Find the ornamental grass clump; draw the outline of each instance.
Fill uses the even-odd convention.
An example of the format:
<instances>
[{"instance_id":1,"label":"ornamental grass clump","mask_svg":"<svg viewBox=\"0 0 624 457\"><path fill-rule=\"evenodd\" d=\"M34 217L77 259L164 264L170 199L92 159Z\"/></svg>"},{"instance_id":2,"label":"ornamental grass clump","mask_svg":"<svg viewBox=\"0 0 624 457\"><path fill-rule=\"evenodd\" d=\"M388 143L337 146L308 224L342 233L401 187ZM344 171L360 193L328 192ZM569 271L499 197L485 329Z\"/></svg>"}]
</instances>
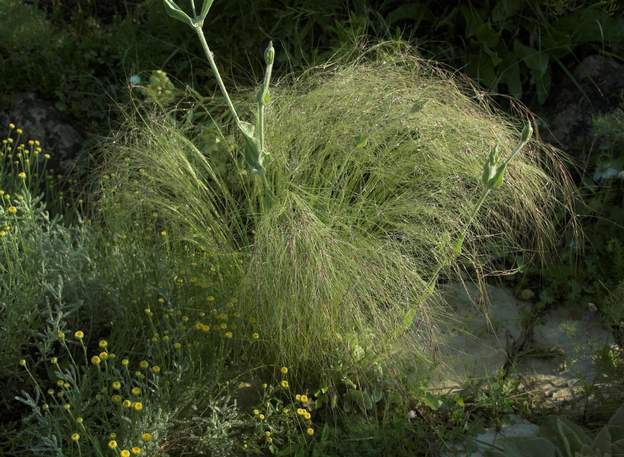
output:
<instances>
[{"instance_id":1,"label":"ornamental grass clump","mask_svg":"<svg viewBox=\"0 0 624 457\"><path fill-rule=\"evenodd\" d=\"M128 117L127 127L110 143L108 164L116 178L107 187L103 213L135 220L157 209L177 237L198 244L219 266L225 285L237 284L240 311L254 319L264 342L255 355L263 363L285 363L301 376L332 377L354 367L359 372L409 353L409 358L429 355L435 342L436 320L442 315L435 292L437 280L464 269L479 276L494 273L503 258L546 253L552 246L558 217L569 208L571 186L558 155L531 138L531 129L495 111L487 99L466 84L407 52L388 52L382 44L353 61L310 71L301 77L285 80L272 89L270 102L262 114L256 109L256 124L264 126L261 145L262 169L254 168L249 160L249 140L235 115L233 125L213 119L212 128L174 119L191 119L170 113ZM206 136L212 135L219 147L206 148ZM240 95L234 98L239 106L249 106ZM233 102L222 89L230 109Z\"/></svg>"}]
</instances>

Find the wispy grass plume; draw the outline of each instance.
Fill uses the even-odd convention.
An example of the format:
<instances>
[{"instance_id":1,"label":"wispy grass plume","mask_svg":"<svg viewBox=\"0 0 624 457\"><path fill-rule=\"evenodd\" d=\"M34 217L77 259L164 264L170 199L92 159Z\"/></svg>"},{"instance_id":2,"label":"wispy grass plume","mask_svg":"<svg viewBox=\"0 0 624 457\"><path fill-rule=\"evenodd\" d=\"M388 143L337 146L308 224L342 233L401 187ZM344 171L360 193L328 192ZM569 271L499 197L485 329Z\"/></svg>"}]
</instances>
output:
<instances>
[{"instance_id":1,"label":"wispy grass plume","mask_svg":"<svg viewBox=\"0 0 624 457\"><path fill-rule=\"evenodd\" d=\"M117 206L116 215L158 212L175 235L200 245L226 273L223 281L237 284L240 307L257 321L263 345L258 358L289 366L303 375L317 372L327 376L344 362L342 354L352 354L349 364L364 367L389 354L427 355L435 339L435 323L440 313L436 298L419 300L430 276L440 262L447 261L451 244L466 225L482 192L480 177L490 150L497 144L505 157L518 144L520 123L495 111L487 99L456 78L407 53L371 52L352 62L310 72L298 79L292 78L272 90L272 103L266 111L266 182L271 194L269 201L256 194L255 177L246 173L242 160L244 144L231 126L211 129L176 120L174 115L130 116L129 127L108 145L112 203ZM505 256L542 254L552 248L558 216L568 208L572 189L559 157L536 141L508 167L507 184L492 194L470 228L463 254L449 262L448 274L461 267L481 274L488 273ZM397 340L390 337L407 310L419 305L412 331Z\"/></svg>"}]
</instances>

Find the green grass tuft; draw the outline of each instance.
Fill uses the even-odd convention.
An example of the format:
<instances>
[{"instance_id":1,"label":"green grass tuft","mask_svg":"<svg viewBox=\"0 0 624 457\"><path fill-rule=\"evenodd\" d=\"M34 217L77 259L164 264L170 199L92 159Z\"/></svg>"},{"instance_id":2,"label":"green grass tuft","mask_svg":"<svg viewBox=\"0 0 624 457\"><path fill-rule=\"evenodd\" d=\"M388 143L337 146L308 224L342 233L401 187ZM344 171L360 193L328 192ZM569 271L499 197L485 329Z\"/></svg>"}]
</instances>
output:
<instances>
[{"instance_id":1,"label":"green grass tuft","mask_svg":"<svg viewBox=\"0 0 624 457\"><path fill-rule=\"evenodd\" d=\"M490 149L497 144L508 155L519 141L519 122L499 114L485 97L457 78L407 53L370 53L352 62L309 72L298 79L291 78L272 90L272 104L267 111L267 183L245 173L241 140L226 127L198 127L169 115L128 116L128 127L108 147L107 170L113 177L104 195L107 217L135 219L157 211L173 236L193 242L215 257L224 284L237 287L240 310L256 320L262 343L257 361L287 365L303 378L319 372L321 378L332 378L346 366L360 374L389 359L428 357L435 342L435 325L442 312L435 295L420 305L412 332L397 339L394 331L407 311L416 305L435 266L446 259L451 245L467 222L481 193L480 174ZM452 261L445 275L464 268L480 276L491 273L510 257L543 255L553 247L558 217L570 207L572 187L557 154L534 140L527 151L511 164L505 185L492 196L470 230L462 256ZM266 184L270 198L263 197Z\"/></svg>"}]
</instances>

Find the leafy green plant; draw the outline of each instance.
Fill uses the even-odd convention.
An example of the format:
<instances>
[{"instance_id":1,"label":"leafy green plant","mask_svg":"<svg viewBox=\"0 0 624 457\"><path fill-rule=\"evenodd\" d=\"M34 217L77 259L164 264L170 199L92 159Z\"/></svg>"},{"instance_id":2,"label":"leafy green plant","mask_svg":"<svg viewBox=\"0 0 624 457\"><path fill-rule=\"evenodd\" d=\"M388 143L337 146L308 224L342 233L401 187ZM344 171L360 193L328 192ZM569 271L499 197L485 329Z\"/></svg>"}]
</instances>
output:
<instances>
[{"instance_id":1,"label":"leafy green plant","mask_svg":"<svg viewBox=\"0 0 624 457\"><path fill-rule=\"evenodd\" d=\"M504 90L515 98L521 98L535 94L538 103L543 104L550 92L553 68L571 77L564 60L568 57L586 52L586 48L594 48L599 52L621 48L624 41L624 21L618 13L618 6L613 2L569 2L526 0L502 0L504 1L461 2L441 12L435 10L436 5L432 3L411 7L407 5L398 8L402 13L397 15L403 20L429 23L447 36L447 41L452 43L448 52L458 65L465 65L466 71L488 89L495 92ZM445 19L438 20L441 13ZM461 37L460 41L453 37Z\"/></svg>"}]
</instances>

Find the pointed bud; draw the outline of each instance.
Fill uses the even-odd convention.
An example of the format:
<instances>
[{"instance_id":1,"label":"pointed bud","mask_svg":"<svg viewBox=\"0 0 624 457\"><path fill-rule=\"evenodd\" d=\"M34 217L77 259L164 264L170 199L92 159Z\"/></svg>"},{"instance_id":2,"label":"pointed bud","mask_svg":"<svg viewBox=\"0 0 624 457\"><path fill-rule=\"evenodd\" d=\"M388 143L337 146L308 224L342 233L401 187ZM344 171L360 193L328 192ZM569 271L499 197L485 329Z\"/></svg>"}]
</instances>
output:
<instances>
[{"instance_id":1,"label":"pointed bud","mask_svg":"<svg viewBox=\"0 0 624 457\"><path fill-rule=\"evenodd\" d=\"M495 147L491 149L488 157L484 165L482 175L482 182L484 186L488 188L492 188L493 181L497 174L498 170L498 165L500 158L500 149L497 144Z\"/></svg>"},{"instance_id":2,"label":"pointed bud","mask_svg":"<svg viewBox=\"0 0 624 457\"><path fill-rule=\"evenodd\" d=\"M202 24L207 16L210 9L212 5L214 0L204 0L203 3L202 9L199 17L198 20L199 23Z\"/></svg>"},{"instance_id":3,"label":"pointed bud","mask_svg":"<svg viewBox=\"0 0 624 457\"><path fill-rule=\"evenodd\" d=\"M193 26L194 24L193 20L181 9L179 7L173 0L163 0L167 14L171 17L185 23L190 26Z\"/></svg>"},{"instance_id":4,"label":"pointed bud","mask_svg":"<svg viewBox=\"0 0 624 457\"><path fill-rule=\"evenodd\" d=\"M522 143L527 143L530 139L533 133L533 129L530 122L528 123L527 123L523 129L522 134Z\"/></svg>"},{"instance_id":5,"label":"pointed bud","mask_svg":"<svg viewBox=\"0 0 624 457\"><path fill-rule=\"evenodd\" d=\"M266 65L272 65L274 61L275 53L275 51L271 40L265 51L265 55L264 56Z\"/></svg>"}]
</instances>

